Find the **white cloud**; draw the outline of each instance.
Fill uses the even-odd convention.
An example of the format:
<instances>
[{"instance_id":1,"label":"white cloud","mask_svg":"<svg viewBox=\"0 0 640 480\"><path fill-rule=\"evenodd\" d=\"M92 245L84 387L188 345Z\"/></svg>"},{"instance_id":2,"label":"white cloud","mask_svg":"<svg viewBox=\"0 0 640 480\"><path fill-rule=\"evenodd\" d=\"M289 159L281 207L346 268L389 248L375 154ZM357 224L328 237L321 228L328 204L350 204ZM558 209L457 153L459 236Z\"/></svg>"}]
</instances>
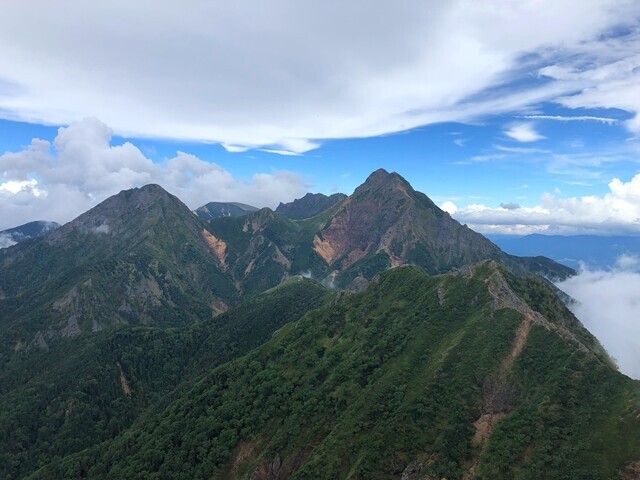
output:
<instances>
[{"instance_id":1,"label":"white cloud","mask_svg":"<svg viewBox=\"0 0 640 480\"><path fill-rule=\"evenodd\" d=\"M16 242L12 239L10 235L4 234L0 234L0 249L6 248L10 246L14 245L18 242Z\"/></svg>"},{"instance_id":2,"label":"white cloud","mask_svg":"<svg viewBox=\"0 0 640 480\"><path fill-rule=\"evenodd\" d=\"M446 201L442 203L441 208L443 210L448 213L452 215L456 213L458 210L458 206L457 208L456 204L451 201Z\"/></svg>"},{"instance_id":3,"label":"white cloud","mask_svg":"<svg viewBox=\"0 0 640 480\"><path fill-rule=\"evenodd\" d=\"M638 312L640 305L640 274L627 267L637 267L637 263L629 263L627 258L617 263L626 267L611 271L582 271L578 275L558 284L558 287L575 299L577 303L571 306L572 311L599 340L612 357L616 360L621 371L635 379L640 379L640 319Z\"/></svg>"},{"instance_id":4,"label":"white cloud","mask_svg":"<svg viewBox=\"0 0 640 480\"><path fill-rule=\"evenodd\" d=\"M535 129L533 123L519 123L511 125L508 129L503 132L507 136L520 142L531 142L540 140L546 138L542 135L538 133Z\"/></svg>"},{"instance_id":5,"label":"white cloud","mask_svg":"<svg viewBox=\"0 0 640 480\"><path fill-rule=\"evenodd\" d=\"M446 2L368 0L309 2L274 0L267 2L163 2L160 9L154 0L94 2L67 0L4 2L0 25L0 115L7 118L66 125L86 116L98 116L120 134L221 142L230 152L253 147L300 153L314 148L325 139L374 136L441 121L467 120L489 113L507 112L578 91L583 92L582 100L566 100L567 104L614 104L635 111L638 106L631 94L612 85L596 95L588 90L599 83L598 70L588 75L569 75L570 68L541 70L541 77L534 78L540 67L558 64L557 54L581 60L597 59L598 69L606 60L600 38L618 24L628 24L639 16L640 4L634 1L583 0L577 10L574 0L485 1L457 0ZM633 89L634 71L620 69L609 77ZM518 87L500 88L515 81Z\"/></svg>"},{"instance_id":6,"label":"white cloud","mask_svg":"<svg viewBox=\"0 0 640 480\"><path fill-rule=\"evenodd\" d=\"M567 57L550 66L540 69L540 75L557 80L582 83L583 87L578 92L559 97L556 102L571 108L619 108L632 113L633 117L624 123L632 132L640 132L640 26L637 17L632 17L631 32L623 37L617 38L608 38L604 41L590 40L581 45L576 55Z\"/></svg>"},{"instance_id":7,"label":"white cloud","mask_svg":"<svg viewBox=\"0 0 640 480\"><path fill-rule=\"evenodd\" d=\"M0 230L38 219L44 219L64 223L108 197L122 190L150 183L158 183L178 197L192 209L211 201L239 201L259 206L275 206L281 201L287 202L305 194L309 186L299 175L286 171L254 174L249 182L237 179L219 165L206 162L190 154L178 151L175 157L158 164L153 162L131 143L115 146L110 145L112 130L97 119L90 118L59 129L53 144L36 139L22 151L0 155Z\"/></svg>"},{"instance_id":8,"label":"white cloud","mask_svg":"<svg viewBox=\"0 0 640 480\"><path fill-rule=\"evenodd\" d=\"M526 115L521 118L541 120L549 120L566 122L577 121L593 121L611 125L619 122L617 119L607 117L587 116L564 116L542 115Z\"/></svg>"},{"instance_id":9,"label":"white cloud","mask_svg":"<svg viewBox=\"0 0 640 480\"><path fill-rule=\"evenodd\" d=\"M561 234L596 233L609 235L619 233L619 234L640 233L640 173L627 182L616 178L609 182L609 192L602 196L589 196L562 198L550 193L542 194L541 204L533 207L520 206L518 209L508 208L509 204L496 208L480 204L472 204L462 208L458 207L453 216L459 221L483 233L512 233L519 234L538 233Z\"/></svg>"}]
</instances>

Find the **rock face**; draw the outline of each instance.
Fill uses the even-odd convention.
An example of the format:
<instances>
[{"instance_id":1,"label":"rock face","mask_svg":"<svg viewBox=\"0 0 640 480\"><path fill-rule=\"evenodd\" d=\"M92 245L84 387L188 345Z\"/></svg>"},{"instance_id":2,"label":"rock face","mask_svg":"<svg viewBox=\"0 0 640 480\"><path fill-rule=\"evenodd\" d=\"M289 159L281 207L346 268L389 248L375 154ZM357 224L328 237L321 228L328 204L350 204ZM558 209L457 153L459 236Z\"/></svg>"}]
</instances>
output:
<instances>
[{"instance_id":1,"label":"rock face","mask_svg":"<svg viewBox=\"0 0 640 480\"><path fill-rule=\"evenodd\" d=\"M329 196L319 193L308 193L303 197L286 204L280 202L275 212L293 220L298 220L312 217L330 208L347 199L347 195L340 193L336 193Z\"/></svg>"},{"instance_id":2,"label":"rock face","mask_svg":"<svg viewBox=\"0 0 640 480\"><path fill-rule=\"evenodd\" d=\"M211 202L198 208L195 212L198 217L204 220L211 220L223 217L240 217L259 210L258 208L245 204L234 202Z\"/></svg>"},{"instance_id":3,"label":"rock face","mask_svg":"<svg viewBox=\"0 0 640 480\"><path fill-rule=\"evenodd\" d=\"M339 271L338 282L346 285L359 274L369 278L374 274L387 268L407 264L415 264L434 274L444 273L458 267L489 259L500 261L515 271L536 273L537 265L535 261L518 259L507 255L485 237L460 224L439 208L425 195L414 190L406 180L397 174L380 169L373 173L339 208L328 224L317 233L313 240L314 250L326 263L331 271ZM558 276L570 274L572 270L551 262Z\"/></svg>"}]
</instances>

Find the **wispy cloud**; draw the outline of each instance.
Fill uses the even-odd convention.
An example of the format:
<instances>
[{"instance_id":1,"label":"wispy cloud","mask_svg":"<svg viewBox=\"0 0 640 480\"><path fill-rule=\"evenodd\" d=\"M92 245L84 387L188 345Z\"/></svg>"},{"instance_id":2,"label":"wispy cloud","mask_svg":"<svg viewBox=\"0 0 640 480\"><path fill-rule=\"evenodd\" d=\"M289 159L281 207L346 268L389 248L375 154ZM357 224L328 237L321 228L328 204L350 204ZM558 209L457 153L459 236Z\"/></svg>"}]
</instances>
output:
<instances>
[{"instance_id":1,"label":"wispy cloud","mask_svg":"<svg viewBox=\"0 0 640 480\"><path fill-rule=\"evenodd\" d=\"M613 118L593 116L563 116L541 115L525 115L520 118L540 120L547 120L567 122L576 121L594 121L606 124L611 125L618 123L618 120Z\"/></svg>"},{"instance_id":2,"label":"wispy cloud","mask_svg":"<svg viewBox=\"0 0 640 480\"><path fill-rule=\"evenodd\" d=\"M301 154L296 152L286 150L274 149L259 149L260 151L284 156L301 156Z\"/></svg>"},{"instance_id":3,"label":"wispy cloud","mask_svg":"<svg viewBox=\"0 0 640 480\"><path fill-rule=\"evenodd\" d=\"M507 129L503 131L504 134L513 139L524 143L537 141L546 138L535 130L533 123L526 122L528 123L519 123L511 125Z\"/></svg>"}]
</instances>

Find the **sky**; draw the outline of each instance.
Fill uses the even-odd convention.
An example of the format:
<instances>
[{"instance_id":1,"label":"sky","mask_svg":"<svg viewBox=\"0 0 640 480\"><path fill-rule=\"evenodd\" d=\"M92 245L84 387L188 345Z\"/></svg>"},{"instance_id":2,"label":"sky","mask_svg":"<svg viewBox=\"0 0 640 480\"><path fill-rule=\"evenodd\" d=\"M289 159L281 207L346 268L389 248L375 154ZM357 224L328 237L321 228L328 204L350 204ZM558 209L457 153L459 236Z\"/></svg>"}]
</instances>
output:
<instances>
[{"instance_id":1,"label":"sky","mask_svg":"<svg viewBox=\"0 0 640 480\"><path fill-rule=\"evenodd\" d=\"M34 220L66 222L120 190L157 182L194 209L210 201L233 201L272 207L313 192L349 194L378 167L397 172L456 218L482 233L640 234L640 1L580 0L568 0L334 1L140 1L3 0L0 25L0 230Z\"/></svg>"}]
</instances>

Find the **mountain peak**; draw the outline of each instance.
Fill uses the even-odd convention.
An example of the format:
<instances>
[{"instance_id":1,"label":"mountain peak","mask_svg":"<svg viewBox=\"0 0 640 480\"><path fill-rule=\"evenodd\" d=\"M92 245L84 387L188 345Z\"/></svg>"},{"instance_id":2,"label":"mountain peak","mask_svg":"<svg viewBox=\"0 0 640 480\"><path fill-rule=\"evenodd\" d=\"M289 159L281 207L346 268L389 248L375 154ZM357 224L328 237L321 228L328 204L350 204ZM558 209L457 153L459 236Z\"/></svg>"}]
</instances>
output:
<instances>
[{"instance_id":1,"label":"mountain peak","mask_svg":"<svg viewBox=\"0 0 640 480\"><path fill-rule=\"evenodd\" d=\"M389 172L382 168L373 172L354 192L353 198L359 198L364 195L383 189L388 190L389 192L398 192L404 195L412 193L413 189L409 183L402 176L395 172Z\"/></svg>"},{"instance_id":2,"label":"mountain peak","mask_svg":"<svg viewBox=\"0 0 640 480\"><path fill-rule=\"evenodd\" d=\"M162 219L166 221L169 216L174 217L189 218L193 216L187 206L160 186L156 184L149 184L144 186L122 191L108 198L91 209L65 225L51 235L50 241L55 242L61 240L68 232L75 231L82 233L108 234L127 233L138 230L142 227L146 228Z\"/></svg>"}]
</instances>

